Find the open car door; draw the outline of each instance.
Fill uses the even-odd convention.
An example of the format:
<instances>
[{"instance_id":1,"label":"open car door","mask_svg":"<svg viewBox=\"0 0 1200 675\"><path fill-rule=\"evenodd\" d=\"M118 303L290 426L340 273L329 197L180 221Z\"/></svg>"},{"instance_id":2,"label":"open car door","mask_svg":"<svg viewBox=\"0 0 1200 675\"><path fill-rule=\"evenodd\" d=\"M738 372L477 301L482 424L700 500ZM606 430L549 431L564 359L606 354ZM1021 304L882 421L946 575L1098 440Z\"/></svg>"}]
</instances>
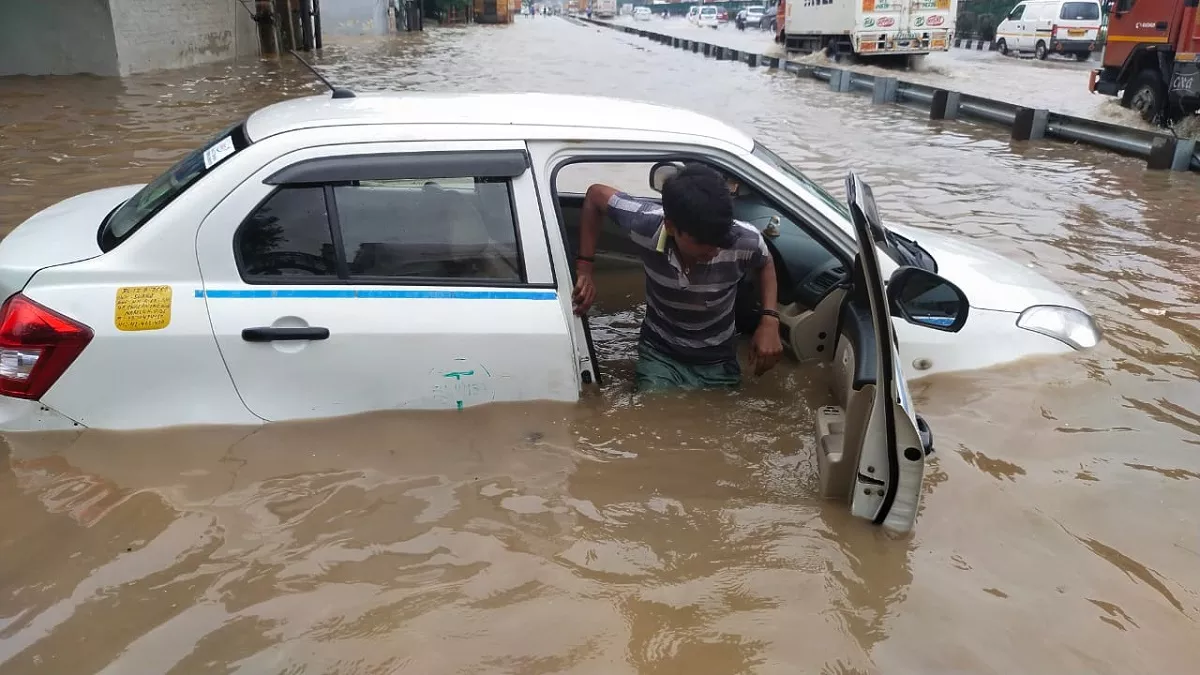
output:
<instances>
[{"instance_id":1,"label":"open car door","mask_svg":"<svg viewBox=\"0 0 1200 675\"><path fill-rule=\"evenodd\" d=\"M847 198L859 247L850 284L838 320L838 340L833 359L840 408L828 407L817 416L821 444L817 455L823 497L848 501L853 514L901 534L913 529L921 495L926 458L932 450L932 435L915 410L901 367L891 316L937 330L956 332L965 324L969 303L960 289L936 274L914 267L899 267L885 286L879 264L876 232L883 231L870 186L852 172L846 179Z\"/></svg>"}]
</instances>

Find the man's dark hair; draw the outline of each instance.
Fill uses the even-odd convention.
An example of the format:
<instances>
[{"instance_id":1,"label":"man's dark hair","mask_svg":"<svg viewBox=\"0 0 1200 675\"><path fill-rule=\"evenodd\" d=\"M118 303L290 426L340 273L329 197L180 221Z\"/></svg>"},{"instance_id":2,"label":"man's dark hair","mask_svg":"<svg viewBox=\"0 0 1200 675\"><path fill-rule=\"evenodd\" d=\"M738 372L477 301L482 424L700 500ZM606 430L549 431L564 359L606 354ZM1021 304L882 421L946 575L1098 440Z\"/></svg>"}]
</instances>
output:
<instances>
[{"instance_id":1,"label":"man's dark hair","mask_svg":"<svg viewBox=\"0 0 1200 675\"><path fill-rule=\"evenodd\" d=\"M676 174L668 179L662 189L662 204L665 218L678 230L689 235L699 243L712 246L726 247L730 244L733 215L732 198L725 180L718 172L702 164L690 163Z\"/></svg>"}]
</instances>

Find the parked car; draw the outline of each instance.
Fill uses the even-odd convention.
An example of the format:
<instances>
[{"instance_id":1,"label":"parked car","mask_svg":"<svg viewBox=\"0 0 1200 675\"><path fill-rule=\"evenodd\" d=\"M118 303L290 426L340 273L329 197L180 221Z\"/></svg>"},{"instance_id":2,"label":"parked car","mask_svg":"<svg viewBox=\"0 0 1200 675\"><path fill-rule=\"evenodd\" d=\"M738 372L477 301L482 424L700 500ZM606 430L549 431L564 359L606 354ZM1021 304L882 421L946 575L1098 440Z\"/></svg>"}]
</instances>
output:
<instances>
[{"instance_id":1,"label":"parked car","mask_svg":"<svg viewBox=\"0 0 1200 675\"><path fill-rule=\"evenodd\" d=\"M632 13L634 20L641 21L649 21L651 17L652 13L650 8L645 6L635 7Z\"/></svg>"},{"instance_id":2,"label":"parked car","mask_svg":"<svg viewBox=\"0 0 1200 675\"><path fill-rule=\"evenodd\" d=\"M744 8L746 25L749 26L758 27L764 14L764 7L760 5L752 5Z\"/></svg>"},{"instance_id":3,"label":"parked car","mask_svg":"<svg viewBox=\"0 0 1200 675\"><path fill-rule=\"evenodd\" d=\"M908 394L910 376L988 366L1036 354L1067 352L1096 345L1100 334L1079 301L1033 271L950 236L907 230L882 221L868 186L852 173L847 180L847 202L838 201L761 143L722 122L682 109L614 99L544 94L342 93L298 98L262 108L216 135L150 183L96 190L61 201L30 217L0 243L0 405L0 432L92 428L133 429L202 424L246 424L338 416L387 409L453 409L499 401L574 400L602 376L587 322L572 313L573 252L584 195L559 191L554 177L566 166L591 161L653 161L648 183L658 189L683 157L711 165L736 184L735 217L761 229L777 269L784 348L798 361L824 362L836 406L815 405L821 494L850 503L852 513L901 532L913 526L932 437ZM752 279L738 289L738 327L752 332L760 315ZM615 265L630 242L610 222L602 242Z\"/></svg>"},{"instance_id":4,"label":"parked car","mask_svg":"<svg viewBox=\"0 0 1200 675\"><path fill-rule=\"evenodd\" d=\"M710 27L714 29L719 28L720 22L720 14L717 8L713 6L704 6L700 7L696 19L696 25L703 27Z\"/></svg>"},{"instance_id":5,"label":"parked car","mask_svg":"<svg viewBox=\"0 0 1200 675\"><path fill-rule=\"evenodd\" d=\"M1018 3L1000 23L996 30L995 39L998 51L1006 55L1012 52L1033 52L1036 58L1044 60L1050 53L1070 54L1080 61L1087 61L1095 49L1102 25L1103 8L1098 0L1031 0Z\"/></svg>"}]
</instances>

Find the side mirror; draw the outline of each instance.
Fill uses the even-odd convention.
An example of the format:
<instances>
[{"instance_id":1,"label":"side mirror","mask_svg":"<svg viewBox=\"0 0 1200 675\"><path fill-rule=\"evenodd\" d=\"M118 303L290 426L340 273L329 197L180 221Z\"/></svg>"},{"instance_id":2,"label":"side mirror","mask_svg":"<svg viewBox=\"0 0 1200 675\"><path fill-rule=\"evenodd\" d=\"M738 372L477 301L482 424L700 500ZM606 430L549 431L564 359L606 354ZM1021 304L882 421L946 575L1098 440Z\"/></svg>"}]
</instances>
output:
<instances>
[{"instance_id":1,"label":"side mirror","mask_svg":"<svg viewBox=\"0 0 1200 675\"><path fill-rule=\"evenodd\" d=\"M960 331L967 321L969 310L969 301L964 292L954 284L936 274L918 267L902 266L894 272L887 285L887 293L892 315L900 317L912 324L952 333Z\"/></svg>"},{"instance_id":2,"label":"side mirror","mask_svg":"<svg viewBox=\"0 0 1200 675\"><path fill-rule=\"evenodd\" d=\"M677 163L664 161L654 164L649 173L649 184L651 188L660 194L667 180L679 172L681 168Z\"/></svg>"}]
</instances>

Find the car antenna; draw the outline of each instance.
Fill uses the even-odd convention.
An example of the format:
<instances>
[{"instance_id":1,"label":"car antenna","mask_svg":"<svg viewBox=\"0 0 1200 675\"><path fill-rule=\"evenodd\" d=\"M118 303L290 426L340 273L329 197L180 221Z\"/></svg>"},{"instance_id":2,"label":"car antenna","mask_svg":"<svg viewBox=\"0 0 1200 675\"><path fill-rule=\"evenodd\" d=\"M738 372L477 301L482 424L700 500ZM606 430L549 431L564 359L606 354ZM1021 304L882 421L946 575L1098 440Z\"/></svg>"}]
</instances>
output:
<instances>
[{"instance_id":1,"label":"car antenna","mask_svg":"<svg viewBox=\"0 0 1200 675\"><path fill-rule=\"evenodd\" d=\"M347 89L336 87L331 83L313 66L304 59L293 49L289 49L288 52L298 60L324 84L331 89L333 99L355 98L356 96L353 92Z\"/></svg>"}]
</instances>

